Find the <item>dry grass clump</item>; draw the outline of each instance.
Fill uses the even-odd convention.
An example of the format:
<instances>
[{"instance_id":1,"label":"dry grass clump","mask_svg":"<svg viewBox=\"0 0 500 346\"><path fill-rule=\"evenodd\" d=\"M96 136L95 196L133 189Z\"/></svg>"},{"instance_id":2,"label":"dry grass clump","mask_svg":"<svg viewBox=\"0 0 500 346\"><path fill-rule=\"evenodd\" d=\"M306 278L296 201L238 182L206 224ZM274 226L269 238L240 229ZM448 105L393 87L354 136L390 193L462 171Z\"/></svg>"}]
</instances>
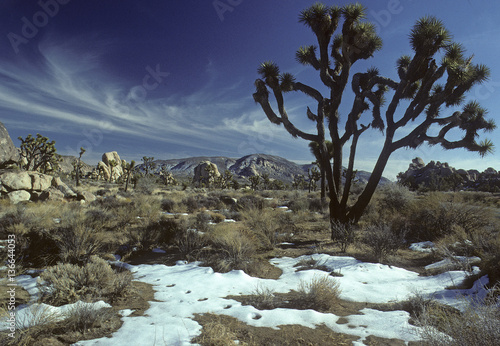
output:
<instances>
[{"instance_id":1,"label":"dry grass clump","mask_svg":"<svg viewBox=\"0 0 500 346\"><path fill-rule=\"evenodd\" d=\"M63 325L66 330L75 331L85 334L85 332L91 329L100 327L105 325L107 321L111 319L114 315L114 312L109 308L102 308L98 309L89 304L81 303L77 303L67 312Z\"/></svg>"},{"instance_id":2,"label":"dry grass clump","mask_svg":"<svg viewBox=\"0 0 500 346\"><path fill-rule=\"evenodd\" d=\"M313 270L314 269L324 271L329 273L330 271L329 267L326 266L325 263L318 260L316 260L315 260L312 256L303 258L293 266L297 267L297 271L309 270Z\"/></svg>"},{"instance_id":3,"label":"dry grass clump","mask_svg":"<svg viewBox=\"0 0 500 346\"><path fill-rule=\"evenodd\" d=\"M294 224L291 219L291 217L279 210L263 209L262 210L256 209L251 209L242 211L240 215L246 226L255 233L259 240L263 249L272 249L280 242L289 236L295 229Z\"/></svg>"},{"instance_id":4,"label":"dry grass clump","mask_svg":"<svg viewBox=\"0 0 500 346\"><path fill-rule=\"evenodd\" d=\"M0 344L11 346L27 346L35 344L39 337L54 329L57 325L58 320L60 319L59 315L54 313L50 306L39 304L32 304L27 310L23 318L17 316L16 320L14 337L9 336L10 331L4 331L0 332Z\"/></svg>"},{"instance_id":5,"label":"dry grass clump","mask_svg":"<svg viewBox=\"0 0 500 346\"><path fill-rule=\"evenodd\" d=\"M479 345L492 346L497 345L500 338L500 312L498 298L490 297L483 301L476 301L464 298L465 310L461 312L447 306L438 304L430 300L416 298L416 309L418 313L415 317L415 324L422 327L421 334L425 345Z\"/></svg>"},{"instance_id":6,"label":"dry grass clump","mask_svg":"<svg viewBox=\"0 0 500 346\"><path fill-rule=\"evenodd\" d=\"M301 281L300 285L298 289L299 299L305 304L318 311L329 311L338 303L341 290L337 281L328 275L314 276L310 282Z\"/></svg>"},{"instance_id":7,"label":"dry grass clump","mask_svg":"<svg viewBox=\"0 0 500 346\"><path fill-rule=\"evenodd\" d=\"M394 230L389 224L376 224L368 227L365 231L363 238L363 242L369 246L372 250L373 255L378 262L383 261L390 255L395 254L397 250L403 246L405 241L405 232L400 230Z\"/></svg>"},{"instance_id":8,"label":"dry grass clump","mask_svg":"<svg viewBox=\"0 0 500 346\"><path fill-rule=\"evenodd\" d=\"M43 293L41 299L45 302L55 305L61 305L75 302L79 300L88 301L92 301L105 298L111 301L124 293L130 284L132 277L131 273L127 271L118 272L112 269L109 263L97 257L92 257L88 263L82 266L66 263L60 263L55 266L47 268L40 276L42 283L40 288Z\"/></svg>"},{"instance_id":9,"label":"dry grass clump","mask_svg":"<svg viewBox=\"0 0 500 346\"><path fill-rule=\"evenodd\" d=\"M228 224L220 224L208 233L208 241L214 251L208 259L209 264L214 267L215 270L225 272L235 269L239 269L246 270L251 264L256 251L256 247L258 243L254 233L244 228Z\"/></svg>"},{"instance_id":10,"label":"dry grass clump","mask_svg":"<svg viewBox=\"0 0 500 346\"><path fill-rule=\"evenodd\" d=\"M436 240L449 234L453 233L454 228L460 227L470 236L478 231L489 228L494 227L496 221L491 209L481 206L467 204L455 201L454 195L442 193L430 193L413 206L407 213L408 227L408 235L409 239L418 241L425 240Z\"/></svg>"},{"instance_id":11,"label":"dry grass clump","mask_svg":"<svg viewBox=\"0 0 500 346\"><path fill-rule=\"evenodd\" d=\"M331 223L332 241L340 247L340 251L344 253L346 252L348 246L354 243L356 239L356 229L352 222L344 223L337 221L332 221Z\"/></svg>"},{"instance_id":12,"label":"dry grass clump","mask_svg":"<svg viewBox=\"0 0 500 346\"><path fill-rule=\"evenodd\" d=\"M238 339L236 334L227 326L227 322L223 321L219 315L216 318L205 324L203 326L202 334L192 340L194 343L202 345L219 346L242 345L238 342L237 344L236 340Z\"/></svg>"}]
</instances>

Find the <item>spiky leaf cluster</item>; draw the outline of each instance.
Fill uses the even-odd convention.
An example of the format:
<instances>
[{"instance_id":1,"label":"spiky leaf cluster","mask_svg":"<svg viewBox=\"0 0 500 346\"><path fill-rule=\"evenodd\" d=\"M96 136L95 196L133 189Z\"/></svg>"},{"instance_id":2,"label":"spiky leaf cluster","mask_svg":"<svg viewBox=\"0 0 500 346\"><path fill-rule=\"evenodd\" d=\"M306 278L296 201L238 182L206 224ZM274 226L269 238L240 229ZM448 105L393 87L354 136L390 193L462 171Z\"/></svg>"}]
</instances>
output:
<instances>
[{"instance_id":1,"label":"spiky leaf cluster","mask_svg":"<svg viewBox=\"0 0 500 346\"><path fill-rule=\"evenodd\" d=\"M55 141L49 141L48 137L43 136L37 132L36 138L29 134L24 140L21 136L17 138L21 141L20 150L21 159L20 164L21 169L37 171L43 173L49 173L57 169L61 158L55 147Z\"/></svg>"}]
</instances>

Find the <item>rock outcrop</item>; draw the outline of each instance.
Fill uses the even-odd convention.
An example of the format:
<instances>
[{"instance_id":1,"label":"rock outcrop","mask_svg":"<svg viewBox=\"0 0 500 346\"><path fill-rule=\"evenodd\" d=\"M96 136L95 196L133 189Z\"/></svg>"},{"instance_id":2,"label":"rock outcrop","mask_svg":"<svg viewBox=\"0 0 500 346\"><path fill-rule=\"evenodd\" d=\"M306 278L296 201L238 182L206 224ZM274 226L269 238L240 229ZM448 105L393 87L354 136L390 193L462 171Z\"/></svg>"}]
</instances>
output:
<instances>
[{"instance_id":1,"label":"rock outcrop","mask_svg":"<svg viewBox=\"0 0 500 346\"><path fill-rule=\"evenodd\" d=\"M426 165L422 159L417 157L413 159L407 171L399 174L398 177L399 182L413 189L421 188L433 190L469 190L492 191L500 190L500 173L491 167L487 169L482 173L477 170L456 169L445 162L444 163L431 161Z\"/></svg>"},{"instance_id":2,"label":"rock outcrop","mask_svg":"<svg viewBox=\"0 0 500 346\"><path fill-rule=\"evenodd\" d=\"M194 174L193 183L196 185L204 184L208 186L212 184L216 178L220 176L220 174L218 170L217 165L209 161L204 161L194 168Z\"/></svg>"},{"instance_id":3,"label":"rock outcrop","mask_svg":"<svg viewBox=\"0 0 500 346\"><path fill-rule=\"evenodd\" d=\"M58 177L53 176L32 171L16 171L10 170L8 171L0 171L0 195L4 197L8 197L12 203L17 203L29 200L33 201L56 200L61 200L65 198L72 199L76 199L78 195Z\"/></svg>"},{"instance_id":4,"label":"rock outcrop","mask_svg":"<svg viewBox=\"0 0 500 346\"><path fill-rule=\"evenodd\" d=\"M124 174L122 166L122 161L120 157L116 151L108 152L102 155L102 161L98 162L97 168L99 173L99 177L107 181L111 182L115 182Z\"/></svg>"},{"instance_id":5,"label":"rock outcrop","mask_svg":"<svg viewBox=\"0 0 500 346\"><path fill-rule=\"evenodd\" d=\"M0 169L4 168L19 161L19 150L15 147L13 142L7 130L4 125L0 121Z\"/></svg>"}]
</instances>

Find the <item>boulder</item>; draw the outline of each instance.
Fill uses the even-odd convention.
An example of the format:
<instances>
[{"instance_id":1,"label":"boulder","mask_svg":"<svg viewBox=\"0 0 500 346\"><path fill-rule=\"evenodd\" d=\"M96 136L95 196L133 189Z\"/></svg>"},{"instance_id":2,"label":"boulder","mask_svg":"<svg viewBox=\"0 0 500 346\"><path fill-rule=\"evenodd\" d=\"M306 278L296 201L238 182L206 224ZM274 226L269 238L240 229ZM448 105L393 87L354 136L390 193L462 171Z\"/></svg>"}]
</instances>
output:
<instances>
[{"instance_id":1,"label":"boulder","mask_svg":"<svg viewBox=\"0 0 500 346\"><path fill-rule=\"evenodd\" d=\"M61 192L58 188L54 187L50 187L50 188L44 191L38 196L38 200L43 201L63 201L65 196L63 192Z\"/></svg>"},{"instance_id":2,"label":"boulder","mask_svg":"<svg viewBox=\"0 0 500 346\"><path fill-rule=\"evenodd\" d=\"M208 185L212 185L214 179L220 176L217 166L213 163L209 161L203 161L198 165L194 168L194 174L193 183L197 185L203 183ZM212 176L210 174L211 171L214 172Z\"/></svg>"},{"instance_id":3,"label":"boulder","mask_svg":"<svg viewBox=\"0 0 500 346\"><path fill-rule=\"evenodd\" d=\"M88 191L82 191L77 193L77 200L82 201L86 201L84 202L90 203L96 200L96 196L90 192Z\"/></svg>"},{"instance_id":4,"label":"boulder","mask_svg":"<svg viewBox=\"0 0 500 346\"><path fill-rule=\"evenodd\" d=\"M97 167L100 177L107 181L114 182L120 178L124 173L122 166L122 161L120 157L116 151L108 152L102 155L102 161L99 162ZM109 163L113 161L117 164L113 168Z\"/></svg>"},{"instance_id":5,"label":"boulder","mask_svg":"<svg viewBox=\"0 0 500 346\"><path fill-rule=\"evenodd\" d=\"M29 174L31 178L32 182L32 185L31 190L36 191L43 191L48 189L52 184L52 180L55 178L52 176L35 172L30 172Z\"/></svg>"},{"instance_id":6,"label":"boulder","mask_svg":"<svg viewBox=\"0 0 500 346\"><path fill-rule=\"evenodd\" d=\"M16 204L20 202L27 201L28 201L31 199L31 195L28 191L22 190L16 190L18 191L13 191L9 193L8 192L8 197L11 203Z\"/></svg>"},{"instance_id":7,"label":"boulder","mask_svg":"<svg viewBox=\"0 0 500 346\"><path fill-rule=\"evenodd\" d=\"M4 168L11 164L15 163L19 161L19 150L15 147L13 142L7 130L4 125L0 121L0 168Z\"/></svg>"},{"instance_id":8,"label":"boulder","mask_svg":"<svg viewBox=\"0 0 500 346\"><path fill-rule=\"evenodd\" d=\"M77 196L77 194L66 185L59 177L55 177L52 181L52 186L56 188L61 192L62 192L64 197L71 198L76 198Z\"/></svg>"},{"instance_id":9,"label":"boulder","mask_svg":"<svg viewBox=\"0 0 500 346\"><path fill-rule=\"evenodd\" d=\"M3 173L0 177L3 186L7 191L20 190L32 190L32 181L31 177L28 172L24 171L10 171Z\"/></svg>"}]
</instances>

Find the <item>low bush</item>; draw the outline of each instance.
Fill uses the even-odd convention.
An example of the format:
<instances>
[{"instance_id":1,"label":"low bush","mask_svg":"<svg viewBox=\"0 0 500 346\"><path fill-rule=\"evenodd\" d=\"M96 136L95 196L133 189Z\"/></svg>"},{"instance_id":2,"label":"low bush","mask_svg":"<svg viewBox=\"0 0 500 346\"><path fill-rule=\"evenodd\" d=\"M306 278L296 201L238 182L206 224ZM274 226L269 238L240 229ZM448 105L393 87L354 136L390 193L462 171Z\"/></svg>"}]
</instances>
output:
<instances>
[{"instance_id":1,"label":"low bush","mask_svg":"<svg viewBox=\"0 0 500 346\"><path fill-rule=\"evenodd\" d=\"M320 198L313 198L309 200L308 206L308 210L312 212L317 212L321 213L328 209L328 203L326 200L324 201Z\"/></svg>"},{"instance_id":2,"label":"low bush","mask_svg":"<svg viewBox=\"0 0 500 346\"><path fill-rule=\"evenodd\" d=\"M235 269L247 270L256 251L256 244L257 242L253 233L243 228L228 224L220 224L208 234L208 240L211 245L214 252L207 262L217 271L226 272Z\"/></svg>"},{"instance_id":3,"label":"low bush","mask_svg":"<svg viewBox=\"0 0 500 346\"><path fill-rule=\"evenodd\" d=\"M306 305L315 310L322 312L331 310L338 303L341 290L338 282L334 279L327 275L322 275L320 276L315 276L310 282L302 281L301 282L297 292L300 296L300 300L302 301L302 305Z\"/></svg>"},{"instance_id":4,"label":"low bush","mask_svg":"<svg viewBox=\"0 0 500 346\"><path fill-rule=\"evenodd\" d=\"M54 266L47 268L40 276L40 290L42 293L41 300L52 305L61 305L75 302L79 300L91 302L102 298L112 301L123 294L127 289L133 277L129 271L116 272L106 261L97 257L92 257L88 263L81 266L68 263L60 263Z\"/></svg>"},{"instance_id":5,"label":"low bush","mask_svg":"<svg viewBox=\"0 0 500 346\"><path fill-rule=\"evenodd\" d=\"M166 212L170 212L170 213L174 212L176 205L175 201L174 201L170 199L163 199L161 202L161 209Z\"/></svg>"},{"instance_id":6,"label":"low bush","mask_svg":"<svg viewBox=\"0 0 500 346\"><path fill-rule=\"evenodd\" d=\"M354 243L356 237L355 228L353 224L349 222L350 223L344 223L336 221L331 222L332 239L340 248L340 252L346 252L348 246Z\"/></svg>"},{"instance_id":7,"label":"low bush","mask_svg":"<svg viewBox=\"0 0 500 346\"><path fill-rule=\"evenodd\" d=\"M83 334L90 329L102 327L114 316L113 310L109 308L97 308L90 304L82 303L81 302L75 304L67 313L63 325L66 330L80 332Z\"/></svg>"},{"instance_id":8,"label":"low bush","mask_svg":"<svg viewBox=\"0 0 500 346\"><path fill-rule=\"evenodd\" d=\"M483 301L467 300L464 298L465 309L461 312L452 308L430 301L426 301L424 305L418 308L420 313L416 317L416 324L422 327L420 332L425 344L432 345L480 345L491 346L498 345L498 340L500 340L500 317L497 298L490 297Z\"/></svg>"},{"instance_id":9,"label":"low bush","mask_svg":"<svg viewBox=\"0 0 500 346\"><path fill-rule=\"evenodd\" d=\"M282 222L286 220L281 211L276 211L264 209L263 210L255 209L251 209L241 212L241 217L248 229L254 232L259 240L263 249L272 249L280 242L283 237L285 237L288 230L285 223Z\"/></svg>"},{"instance_id":10,"label":"low bush","mask_svg":"<svg viewBox=\"0 0 500 346\"><path fill-rule=\"evenodd\" d=\"M405 232L398 232L393 230L389 224L376 224L368 227L365 231L363 241L372 249L374 257L379 262L386 259L390 255L394 254L404 243L405 239Z\"/></svg>"},{"instance_id":11,"label":"low bush","mask_svg":"<svg viewBox=\"0 0 500 346\"><path fill-rule=\"evenodd\" d=\"M250 210L254 209L261 210L264 208L265 201L262 197L254 195L246 195L241 197L238 201L238 209L243 211L246 210Z\"/></svg>"},{"instance_id":12,"label":"low bush","mask_svg":"<svg viewBox=\"0 0 500 346\"><path fill-rule=\"evenodd\" d=\"M486 228L494 227L496 220L491 210L482 206L470 205L454 201L452 195L435 193L431 193L418 202L412 209L408 211L408 236L411 241L432 241L453 233L455 227L459 227L463 229L468 236L472 236L474 233Z\"/></svg>"}]
</instances>

